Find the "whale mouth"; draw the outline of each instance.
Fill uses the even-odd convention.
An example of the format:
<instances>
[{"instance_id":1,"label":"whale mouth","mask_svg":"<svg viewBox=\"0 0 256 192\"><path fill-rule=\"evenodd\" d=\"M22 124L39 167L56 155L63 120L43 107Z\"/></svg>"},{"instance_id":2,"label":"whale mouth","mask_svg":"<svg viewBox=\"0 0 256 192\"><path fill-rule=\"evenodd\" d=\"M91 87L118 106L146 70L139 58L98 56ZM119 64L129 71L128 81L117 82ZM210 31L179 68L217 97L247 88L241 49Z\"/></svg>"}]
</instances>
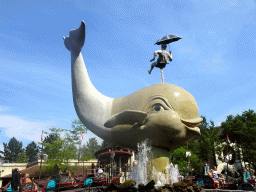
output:
<instances>
[{"instance_id":1,"label":"whale mouth","mask_svg":"<svg viewBox=\"0 0 256 192\"><path fill-rule=\"evenodd\" d=\"M186 128L192 131L194 131L200 134L201 134L200 131L199 126L202 124L197 122L193 123L189 122L181 120L181 121L185 126Z\"/></svg>"},{"instance_id":2,"label":"whale mouth","mask_svg":"<svg viewBox=\"0 0 256 192\"><path fill-rule=\"evenodd\" d=\"M200 136L201 134L199 127L195 127L191 128L193 127L189 127L185 125L186 128L192 131L194 131L198 133Z\"/></svg>"}]
</instances>

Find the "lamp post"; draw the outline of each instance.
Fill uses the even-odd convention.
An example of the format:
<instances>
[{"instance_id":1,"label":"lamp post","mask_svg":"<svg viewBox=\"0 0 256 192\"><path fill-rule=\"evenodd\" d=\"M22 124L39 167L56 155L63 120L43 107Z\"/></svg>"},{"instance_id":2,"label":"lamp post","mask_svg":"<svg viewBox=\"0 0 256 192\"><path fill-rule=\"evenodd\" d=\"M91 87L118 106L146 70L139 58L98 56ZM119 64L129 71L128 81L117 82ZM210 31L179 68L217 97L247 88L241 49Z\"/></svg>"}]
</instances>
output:
<instances>
[{"instance_id":1,"label":"lamp post","mask_svg":"<svg viewBox=\"0 0 256 192\"><path fill-rule=\"evenodd\" d=\"M189 176L190 164L190 160L191 152L187 151L186 153L186 157L188 157L188 178Z\"/></svg>"}]
</instances>

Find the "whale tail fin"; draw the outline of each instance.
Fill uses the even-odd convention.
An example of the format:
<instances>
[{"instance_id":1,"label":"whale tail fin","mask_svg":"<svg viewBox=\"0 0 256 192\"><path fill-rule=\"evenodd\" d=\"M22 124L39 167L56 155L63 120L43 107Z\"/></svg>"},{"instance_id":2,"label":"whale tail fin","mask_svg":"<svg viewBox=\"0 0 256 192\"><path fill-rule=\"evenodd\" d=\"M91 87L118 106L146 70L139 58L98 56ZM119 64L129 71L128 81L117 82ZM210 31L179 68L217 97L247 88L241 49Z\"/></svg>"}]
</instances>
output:
<instances>
[{"instance_id":1,"label":"whale tail fin","mask_svg":"<svg viewBox=\"0 0 256 192\"><path fill-rule=\"evenodd\" d=\"M80 27L79 27L76 29L70 31L69 36L65 37L63 37L64 41L64 43L67 49L72 53L80 53L84 44L85 38L85 25L84 21L82 21Z\"/></svg>"}]
</instances>

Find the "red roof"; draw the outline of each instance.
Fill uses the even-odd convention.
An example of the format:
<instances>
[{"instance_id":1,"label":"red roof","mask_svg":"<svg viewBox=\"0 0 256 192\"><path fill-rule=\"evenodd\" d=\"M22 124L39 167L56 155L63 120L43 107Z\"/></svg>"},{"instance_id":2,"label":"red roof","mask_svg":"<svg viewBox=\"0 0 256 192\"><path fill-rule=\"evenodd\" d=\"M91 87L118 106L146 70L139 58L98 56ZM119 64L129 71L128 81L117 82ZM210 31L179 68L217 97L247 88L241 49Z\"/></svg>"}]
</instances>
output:
<instances>
[{"instance_id":1,"label":"red roof","mask_svg":"<svg viewBox=\"0 0 256 192\"><path fill-rule=\"evenodd\" d=\"M133 156L133 153L126 151L115 150L113 151L109 151L103 152L97 155L100 156L98 157L105 155L111 155L109 154L113 152L119 156Z\"/></svg>"}]
</instances>

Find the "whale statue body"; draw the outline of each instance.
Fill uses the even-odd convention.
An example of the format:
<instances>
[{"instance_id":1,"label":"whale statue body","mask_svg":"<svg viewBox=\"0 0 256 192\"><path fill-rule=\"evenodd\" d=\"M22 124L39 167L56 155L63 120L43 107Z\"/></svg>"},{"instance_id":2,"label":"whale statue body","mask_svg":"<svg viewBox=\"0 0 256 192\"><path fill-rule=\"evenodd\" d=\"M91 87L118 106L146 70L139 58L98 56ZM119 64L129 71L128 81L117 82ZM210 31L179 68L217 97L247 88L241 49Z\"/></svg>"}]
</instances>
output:
<instances>
[{"instance_id":1,"label":"whale statue body","mask_svg":"<svg viewBox=\"0 0 256 192\"><path fill-rule=\"evenodd\" d=\"M199 125L202 120L199 116L197 104L193 96L185 90L175 85L165 83L157 84L144 88L127 96L118 98L111 98L103 95L94 87L89 78L83 59L81 52L85 39L85 23L82 21L79 28L70 31L69 36L63 37L66 48L71 52L72 88L74 105L78 116L85 126L99 137L112 143L121 146L133 149L137 149L137 143L144 141L146 139L150 139L151 146L169 151L200 135Z\"/></svg>"}]
</instances>

